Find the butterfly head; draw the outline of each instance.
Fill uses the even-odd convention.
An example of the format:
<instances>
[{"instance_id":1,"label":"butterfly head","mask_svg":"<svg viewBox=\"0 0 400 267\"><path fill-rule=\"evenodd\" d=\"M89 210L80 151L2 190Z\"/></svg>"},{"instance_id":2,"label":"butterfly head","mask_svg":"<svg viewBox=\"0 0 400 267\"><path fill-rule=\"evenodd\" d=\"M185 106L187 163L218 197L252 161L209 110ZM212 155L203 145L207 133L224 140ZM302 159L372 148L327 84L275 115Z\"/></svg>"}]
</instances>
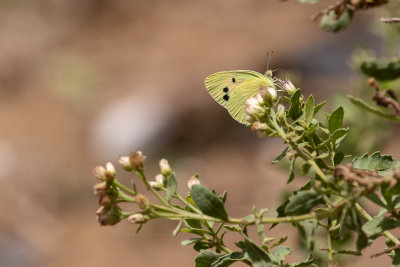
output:
<instances>
[{"instance_id":1,"label":"butterfly head","mask_svg":"<svg viewBox=\"0 0 400 267\"><path fill-rule=\"evenodd\" d=\"M264 74L264 76L268 78L272 78L273 77L273 73L272 70L267 70Z\"/></svg>"}]
</instances>

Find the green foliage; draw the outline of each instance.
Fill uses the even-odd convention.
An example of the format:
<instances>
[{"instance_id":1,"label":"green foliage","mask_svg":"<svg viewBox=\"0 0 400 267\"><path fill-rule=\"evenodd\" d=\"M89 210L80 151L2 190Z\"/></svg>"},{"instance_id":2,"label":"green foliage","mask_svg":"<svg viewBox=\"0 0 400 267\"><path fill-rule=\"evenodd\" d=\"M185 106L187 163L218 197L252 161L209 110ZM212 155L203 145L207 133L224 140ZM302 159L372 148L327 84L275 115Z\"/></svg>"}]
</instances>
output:
<instances>
[{"instance_id":1,"label":"green foliage","mask_svg":"<svg viewBox=\"0 0 400 267\"><path fill-rule=\"evenodd\" d=\"M345 29L349 25L352 20L354 12L354 11L350 9L346 9L339 15L341 16L337 16L336 12L332 10L323 16L320 23L320 27L324 30L328 32L333 32L335 33Z\"/></svg>"},{"instance_id":2,"label":"green foliage","mask_svg":"<svg viewBox=\"0 0 400 267\"><path fill-rule=\"evenodd\" d=\"M221 200L213 193L209 189L204 186L200 185L194 185L191 190L191 195L193 200L196 205L203 213L223 220L227 220L228 216L223 204Z\"/></svg>"},{"instance_id":3,"label":"green foliage","mask_svg":"<svg viewBox=\"0 0 400 267\"><path fill-rule=\"evenodd\" d=\"M392 59L388 61L379 60L374 58L371 58L363 62L360 67L363 72L367 75L375 78L378 80L387 81L396 79L400 77L400 58L397 57Z\"/></svg>"}]
</instances>

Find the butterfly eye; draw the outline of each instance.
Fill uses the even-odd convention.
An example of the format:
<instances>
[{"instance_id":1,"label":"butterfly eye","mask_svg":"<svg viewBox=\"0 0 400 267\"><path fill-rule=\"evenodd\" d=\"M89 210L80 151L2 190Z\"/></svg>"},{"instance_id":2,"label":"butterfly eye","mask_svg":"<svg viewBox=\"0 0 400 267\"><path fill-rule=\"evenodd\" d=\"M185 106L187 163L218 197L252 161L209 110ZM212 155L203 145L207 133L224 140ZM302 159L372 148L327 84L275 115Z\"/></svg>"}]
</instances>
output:
<instances>
[{"instance_id":1,"label":"butterfly eye","mask_svg":"<svg viewBox=\"0 0 400 267\"><path fill-rule=\"evenodd\" d=\"M232 81L234 84L236 81L236 80L233 76Z\"/></svg>"},{"instance_id":2,"label":"butterfly eye","mask_svg":"<svg viewBox=\"0 0 400 267\"><path fill-rule=\"evenodd\" d=\"M227 93L229 90L228 86L227 88L226 86L224 89L223 87L223 92Z\"/></svg>"},{"instance_id":3,"label":"butterfly eye","mask_svg":"<svg viewBox=\"0 0 400 267\"><path fill-rule=\"evenodd\" d=\"M229 100L229 95L224 95L223 98L226 102L227 101Z\"/></svg>"}]
</instances>

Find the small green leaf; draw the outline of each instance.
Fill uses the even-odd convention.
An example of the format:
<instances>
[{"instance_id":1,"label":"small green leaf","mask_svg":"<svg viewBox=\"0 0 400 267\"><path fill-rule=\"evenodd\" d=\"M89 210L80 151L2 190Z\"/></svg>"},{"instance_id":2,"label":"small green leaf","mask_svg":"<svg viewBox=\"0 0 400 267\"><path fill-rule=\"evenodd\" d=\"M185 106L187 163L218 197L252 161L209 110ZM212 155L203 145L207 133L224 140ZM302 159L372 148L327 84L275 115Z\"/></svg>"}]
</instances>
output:
<instances>
[{"instance_id":1,"label":"small green leaf","mask_svg":"<svg viewBox=\"0 0 400 267\"><path fill-rule=\"evenodd\" d=\"M285 148L279 156L272 161L272 164L276 164L285 157L287 153L290 149L289 145L288 147Z\"/></svg>"},{"instance_id":2,"label":"small green leaf","mask_svg":"<svg viewBox=\"0 0 400 267\"><path fill-rule=\"evenodd\" d=\"M311 123L314 113L315 101L313 96L311 95L310 95L307 100L305 108L305 113L306 123L307 127L309 127Z\"/></svg>"},{"instance_id":3,"label":"small green leaf","mask_svg":"<svg viewBox=\"0 0 400 267\"><path fill-rule=\"evenodd\" d=\"M299 0L300 3L303 3L314 4L318 2L318 0Z\"/></svg>"},{"instance_id":4,"label":"small green leaf","mask_svg":"<svg viewBox=\"0 0 400 267\"><path fill-rule=\"evenodd\" d=\"M400 58L396 57L388 61L380 60L379 60L375 58L371 58L363 62L360 67L363 72L368 76L376 78L377 80L386 81L392 80L396 79L400 77Z\"/></svg>"},{"instance_id":5,"label":"small green leaf","mask_svg":"<svg viewBox=\"0 0 400 267\"><path fill-rule=\"evenodd\" d=\"M273 251L272 255L271 255L275 262L282 263L285 257L291 253L291 248L287 246L282 246L280 247L279 247Z\"/></svg>"},{"instance_id":6,"label":"small green leaf","mask_svg":"<svg viewBox=\"0 0 400 267\"><path fill-rule=\"evenodd\" d=\"M337 152L334 157L334 164L335 166L340 164L344 158L344 153L342 152Z\"/></svg>"},{"instance_id":7,"label":"small green leaf","mask_svg":"<svg viewBox=\"0 0 400 267\"><path fill-rule=\"evenodd\" d=\"M334 110L330 116L328 116L328 128L331 133L332 133L336 130L342 127L343 119L344 115L344 111L342 107L338 107L338 108Z\"/></svg>"},{"instance_id":8,"label":"small green leaf","mask_svg":"<svg viewBox=\"0 0 400 267\"><path fill-rule=\"evenodd\" d=\"M394 251L394 255L392 257L392 263L390 267L400 267L400 249L395 249Z\"/></svg>"},{"instance_id":9,"label":"small green leaf","mask_svg":"<svg viewBox=\"0 0 400 267\"><path fill-rule=\"evenodd\" d=\"M202 240L202 238L192 238L185 240L181 241L181 245L184 246L192 244L200 240Z\"/></svg>"},{"instance_id":10,"label":"small green leaf","mask_svg":"<svg viewBox=\"0 0 400 267\"><path fill-rule=\"evenodd\" d=\"M249 239L245 237L244 245L247 253L252 262L254 267L273 267L273 264L270 255L263 249L257 245Z\"/></svg>"},{"instance_id":11,"label":"small green leaf","mask_svg":"<svg viewBox=\"0 0 400 267\"><path fill-rule=\"evenodd\" d=\"M320 24L320 27L325 31L329 32L333 32L335 33L347 28L351 21L354 13L351 9L346 9L341 13L339 17L337 17L336 11L332 10L330 11L322 17Z\"/></svg>"},{"instance_id":12,"label":"small green leaf","mask_svg":"<svg viewBox=\"0 0 400 267\"><path fill-rule=\"evenodd\" d=\"M314 114L312 115L315 115L326 103L326 101L324 101L320 103L315 106L314 110Z\"/></svg>"},{"instance_id":13,"label":"small green leaf","mask_svg":"<svg viewBox=\"0 0 400 267\"><path fill-rule=\"evenodd\" d=\"M290 118L292 118L292 120L296 120L297 119L301 116L302 112L302 106L300 102L301 91L298 89L292 96L290 102L291 103L288 114L289 114Z\"/></svg>"},{"instance_id":14,"label":"small green leaf","mask_svg":"<svg viewBox=\"0 0 400 267\"><path fill-rule=\"evenodd\" d=\"M386 217L373 217L373 219L365 223L362 227L362 229L366 234L373 235L382 233L384 231L393 229L400 226L400 222Z\"/></svg>"},{"instance_id":15,"label":"small green leaf","mask_svg":"<svg viewBox=\"0 0 400 267\"><path fill-rule=\"evenodd\" d=\"M288 215L299 215L304 214L308 212L313 208L319 204L322 204L323 202L322 198L319 194L312 190L308 191L300 191L296 194L292 196L288 199L289 201L285 209L285 213Z\"/></svg>"},{"instance_id":16,"label":"small green leaf","mask_svg":"<svg viewBox=\"0 0 400 267\"><path fill-rule=\"evenodd\" d=\"M386 119L393 121L400 122L400 117L398 117L394 115L388 114L384 112L376 107L368 104L366 103L362 100L349 95L346 97L349 98L350 101L357 106L367 111Z\"/></svg>"},{"instance_id":17,"label":"small green leaf","mask_svg":"<svg viewBox=\"0 0 400 267\"><path fill-rule=\"evenodd\" d=\"M183 220L180 220L178 224L174 230L173 231L173 236L176 236L181 228L183 223Z\"/></svg>"},{"instance_id":18,"label":"small green leaf","mask_svg":"<svg viewBox=\"0 0 400 267\"><path fill-rule=\"evenodd\" d=\"M380 175L391 175L394 169L396 169L400 168L400 162L396 159L389 155L381 155L379 151L378 151L369 156L368 157L368 153L364 154L363 156L354 158L353 161L353 167L359 169L366 169L372 171L378 171L379 176Z\"/></svg>"},{"instance_id":19,"label":"small green leaf","mask_svg":"<svg viewBox=\"0 0 400 267\"><path fill-rule=\"evenodd\" d=\"M295 163L296 157L294 157L291 162L289 173L289 177L287 181L287 184L291 183L295 177Z\"/></svg>"},{"instance_id":20,"label":"small green leaf","mask_svg":"<svg viewBox=\"0 0 400 267\"><path fill-rule=\"evenodd\" d=\"M306 131L306 135L310 136L311 135L315 133L319 126L319 124L317 121L314 125L313 123L310 128Z\"/></svg>"},{"instance_id":21,"label":"small green leaf","mask_svg":"<svg viewBox=\"0 0 400 267\"><path fill-rule=\"evenodd\" d=\"M386 204L382 202L382 201L376 193L372 192L365 196L368 198L368 199L376 204L381 207L386 207Z\"/></svg>"},{"instance_id":22,"label":"small green leaf","mask_svg":"<svg viewBox=\"0 0 400 267\"><path fill-rule=\"evenodd\" d=\"M195 267L210 267L212 263L220 257L220 254L218 254L214 252L211 250L204 250L200 252L200 253L195 259L196 264Z\"/></svg>"},{"instance_id":23,"label":"small green leaf","mask_svg":"<svg viewBox=\"0 0 400 267\"><path fill-rule=\"evenodd\" d=\"M278 246L282 244L287 241L288 236L284 236L275 243L271 245L270 244L270 248L272 248Z\"/></svg>"},{"instance_id":24,"label":"small green leaf","mask_svg":"<svg viewBox=\"0 0 400 267\"><path fill-rule=\"evenodd\" d=\"M202 185L198 184L192 186L191 190L191 194L192 198L196 205L204 214L217 218L224 220L228 219L227 213L221 200L207 188Z\"/></svg>"},{"instance_id":25,"label":"small green leaf","mask_svg":"<svg viewBox=\"0 0 400 267\"><path fill-rule=\"evenodd\" d=\"M168 202L171 200L172 196L174 196L176 192L177 186L177 185L174 173L172 173L168 176L167 181L167 189L166 198Z\"/></svg>"},{"instance_id":26,"label":"small green leaf","mask_svg":"<svg viewBox=\"0 0 400 267\"><path fill-rule=\"evenodd\" d=\"M315 259L312 259L312 255L310 254L306 260L302 262L294 263L290 266L293 267L305 267L316 266L313 264L315 261Z\"/></svg>"},{"instance_id":27,"label":"small green leaf","mask_svg":"<svg viewBox=\"0 0 400 267\"><path fill-rule=\"evenodd\" d=\"M197 251L199 251L211 248L212 246L209 241L203 240L199 240L195 242L193 248L194 249Z\"/></svg>"}]
</instances>

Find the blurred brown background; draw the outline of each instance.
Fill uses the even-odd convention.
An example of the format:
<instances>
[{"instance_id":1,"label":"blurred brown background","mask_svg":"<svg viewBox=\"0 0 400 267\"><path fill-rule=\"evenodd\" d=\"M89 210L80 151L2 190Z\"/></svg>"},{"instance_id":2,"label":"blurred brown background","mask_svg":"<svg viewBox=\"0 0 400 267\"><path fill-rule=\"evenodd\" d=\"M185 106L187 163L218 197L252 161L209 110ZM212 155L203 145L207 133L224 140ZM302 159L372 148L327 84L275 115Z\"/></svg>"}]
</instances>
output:
<instances>
[{"instance_id":1,"label":"blurred brown background","mask_svg":"<svg viewBox=\"0 0 400 267\"><path fill-rule=\"evenodd\" d=\"M275 51L269 68L289 69L302 76L302 86L307 94L313 92L319 103L340 88L344 94L348 79L347 57L358 42L377 42L367 28L374 17L372 10L357 16L349 29L338 35L324 33L310 20L310 16L332 1L326 1L321 5L304 5L294 1L256 0L170 1L76 0L1 0L0 5L0 110L1 117L0 144L0 266L97 266L193 266L196 253L189 247L180 247L180 241L189 237L183 233L174 238L170 235L176 224L166 221L155 221L145 225L138 235L134 235L135 227L124 222L114 227L99 227L95 219L96 199L92 194L93 179L91 171L95 165L111 161L115 163L119 156L140 149L147 155L146 170L150 177L158 173L158 159L167 158L177 174L183 193L188 178L198 171L204 183L220 192L225 189L229 191L227 206L232 215L238 217L249 213L253 205L274 209L286 187L286 171L270 166L269 162L280 152L284 145L278 140L258 139L254 133L232 120L226 111L215 103L203 87L203 80L207 75L220 70L247 69L265 72L267 51ZM280 237L288 228L282 227L269 235ZM387 262L385 257L369 260L367 255L367 263ZM294 253L291 260L301 259L303 255ZM128 184L131 177L124 175L121 180ZM294 244L296 237L291 235L288 242ZM392 147L390 152L399 151Z\"/></svg>"}]
</instances>

